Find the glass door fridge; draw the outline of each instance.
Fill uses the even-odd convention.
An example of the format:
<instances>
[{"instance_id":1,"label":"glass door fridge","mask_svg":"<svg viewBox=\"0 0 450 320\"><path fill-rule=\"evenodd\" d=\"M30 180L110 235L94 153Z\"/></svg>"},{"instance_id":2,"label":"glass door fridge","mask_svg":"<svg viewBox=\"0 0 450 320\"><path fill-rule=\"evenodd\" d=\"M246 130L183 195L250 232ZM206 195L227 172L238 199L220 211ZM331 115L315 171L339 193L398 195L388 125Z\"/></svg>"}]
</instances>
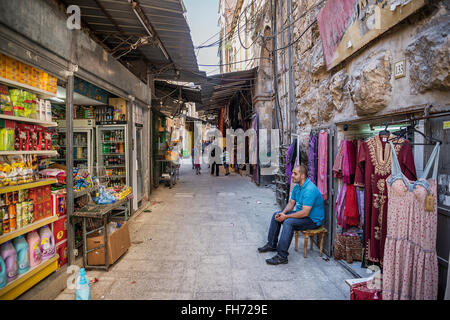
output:
<instances>
[{"instance_id":1,"label":"glass door fridge","mask_svg":"<svg viewBox=\"0 0 450 320\"><path fill-rule=\"evenodd\" d=\"M100 182L110 187L129 185L128 164L127 125L99 125L97 128L97 169Z\"/></svg>"},{"instance_id":2,"label":"glass door fridge","mask_svg":"<svg viewBox=\"0 0 450 320\"><path fill-rule=\"evenodd\" d=\"M83 128L74 128L73 137L73 163L74 167L79 168L87 168L92 176L93 172L93 168L94 162L93 163L94 154L94 134L93 129ZM66 159L66 128L59 128L57 135L52 137L52 142L55 147L58 151L59 154L57 159L52 159L52 161L65 165Z\"/></svg>"}]
</instances>

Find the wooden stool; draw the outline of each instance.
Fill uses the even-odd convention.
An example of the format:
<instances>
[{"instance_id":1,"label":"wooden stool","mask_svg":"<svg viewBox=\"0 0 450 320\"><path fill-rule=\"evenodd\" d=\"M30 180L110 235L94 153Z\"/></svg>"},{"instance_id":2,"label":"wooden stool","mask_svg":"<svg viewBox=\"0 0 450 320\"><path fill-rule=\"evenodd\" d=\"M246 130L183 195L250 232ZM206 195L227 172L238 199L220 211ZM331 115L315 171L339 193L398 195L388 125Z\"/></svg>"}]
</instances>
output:
<instances>
[{"instance_id":1,"label":"wooden stool","mask_svg":"<svg viewBox=\"0 0 450 320\"><path fill-rule=\"evenodd\" d=\"M307 258L308 238L311 237L311 240L310 249L313 250L314 237L315 235L319 235L321 236L320 243L320 256L322 256L324 240L325 235L327 234L327 230L323 227L318 228L310 230L306 230L300 231L303 233L304 237L304 257ZM299 231L295 231L295 251L298 251L298 241Z\"/></svg>"}]
</instances>

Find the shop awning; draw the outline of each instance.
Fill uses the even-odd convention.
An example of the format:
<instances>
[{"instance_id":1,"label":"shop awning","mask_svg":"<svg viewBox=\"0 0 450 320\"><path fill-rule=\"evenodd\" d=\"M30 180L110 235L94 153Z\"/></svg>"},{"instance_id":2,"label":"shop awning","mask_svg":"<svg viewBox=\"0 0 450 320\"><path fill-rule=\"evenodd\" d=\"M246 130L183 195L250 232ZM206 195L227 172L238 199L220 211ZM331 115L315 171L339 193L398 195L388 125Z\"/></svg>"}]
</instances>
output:
<instances>
[{"instance_id":1,"label":"shop awning","mask_svg":"<svg viewBox=\"0 0 450 320\"><path fill-rule=\"evenodd\" d=\"M61 0L66 6L75 5L80 6L82 26L88 29L92 37L98 42L111 54L145 82L148 65L155 79L175 80L189 82L195 82L206 77L205 73L199 71L188 24L185 17L185 9L181 0L162 1L158 0Z\"/></svg>"},{"instance_id":2,"label":"shop awning","mask_svg":"<svg viewBox=\"0 0 450 320\"><path fill-rule=\"evenodd\" d=\"M187 102L191 102L201 104L202 100L201 90L197 88L185 86L178 84L165 81L155 81L154 84L155 91L152 97L152 105L160 111L165 112L172 115L178 112L181 105Z\"/></svg>"},{"instance_id":3,"label":"shop awning","mask_svg":"<svg viewBox=\"0 0 450 320\"><path fill-rule=\"evenodd\" d=\"M207 77L207 80L201 83L202 91L202 105L197 106L197 111L202 111L206 113L216 113L221 108L227 105L228 102L232 99L234 95L241 91L242 92L253 90L257 67L249 70L234 72L215 75Z\"/></svg>"}]
</instances>

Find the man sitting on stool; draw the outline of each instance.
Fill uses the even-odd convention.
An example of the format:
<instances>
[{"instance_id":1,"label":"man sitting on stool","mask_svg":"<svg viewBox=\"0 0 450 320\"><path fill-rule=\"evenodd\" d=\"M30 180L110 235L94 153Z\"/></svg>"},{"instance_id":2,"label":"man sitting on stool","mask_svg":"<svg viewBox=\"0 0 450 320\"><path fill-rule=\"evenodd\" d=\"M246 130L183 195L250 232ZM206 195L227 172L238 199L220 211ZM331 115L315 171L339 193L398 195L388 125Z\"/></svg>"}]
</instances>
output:
<instances>
[{"instance_id":1,"label":"man sitting on stool","mask_svg":"<svg viewBox=\"0 0 450 320\"><path fill-rule=\"evenodd\" d=\"M266 262L273 265L284 264L288 263L288 251L295 230L310 230L320 227L324 219L324 203L322 195L314 183L307 178L307 169L301 164L299 168L294 168L292 175L292 181L296 184L292 192L291 199L283 211L274 213L271 220L268 236L268 243L257 250L261 252L277 251L278 254L270 259L266 259ZM281 225L283 225L280 240L278 241ZM296 211L291 211L296 207Z\"/></svg>"}]
</instances>

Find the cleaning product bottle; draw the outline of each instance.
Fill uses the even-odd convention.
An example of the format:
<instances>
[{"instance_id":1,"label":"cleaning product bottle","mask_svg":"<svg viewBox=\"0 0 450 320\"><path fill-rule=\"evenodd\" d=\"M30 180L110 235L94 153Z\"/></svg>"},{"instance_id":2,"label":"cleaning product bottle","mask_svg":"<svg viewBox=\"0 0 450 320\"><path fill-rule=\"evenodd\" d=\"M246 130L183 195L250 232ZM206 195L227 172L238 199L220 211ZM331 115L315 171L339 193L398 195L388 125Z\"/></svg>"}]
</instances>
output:
<instances>
[{"instance_id":1,"label":"cleaning product bottle","mask_svg":"<svg viewBox=\"0 0 450 320\"><path fill-rule=\"evenodd\" d=\"M20 275L27 272L30 268L29 253L28 248L28 244L23 235L20 236L14 239L13 243L15 248L17 252L18 272L19 276Z\"/></svg>"},{"instance_id":2,"label":"cleaning product bottle","mask_svg":"<svg viewBox=\"0 0 450 320\"><path fill-rule=\"evenodd\" d=\"M53 233L48 226L45 226L39 229L39 235L41 242L40 242L42 257L42 261L47 260L55 255L55 242Z\"/></svg>"},{"instance_id":3,"label":"cleaning product bottle","mask_svg":"<svg viewBox=\"0 0 450 320\"><path fill-rule=\"evenodd\" d=\"M37 232L38 231L32 231L27 234L26 237L28 245L30 264L31 269L35 266L40 264L41 260L41 255L40 238Z\"/></svg>"},{"instance_id":4,"label":"cleaning product bottle","mask_svg":"<svg viewBox=\"0 0 450 320\"><path fill-rule=\"evenodd\" d=\"M75 296L76 294L76 300L91 300L91 288L89 279L84 268L80 268L79 275L77 279L76 286L76 291Z\"/></svg>"},{"instance_id":5,"label":"cleaning product bottle","mask_svg":"<svg viewBox=\"0 0 450 320\"><path fill-rule=\"evenodd\" d=\"M7 281L8 283L16 279L17 277L17 268L18 270L17 261L17 254L15 249L11 241L6 241L0 248L0 254L5 263L5 268L7 277Z\"/></svg>"},{"instance_id":6,"label":"cleaning product bottle","mask_svg":"<svg viewBox=\"0 0 450 320\"><path fill-rule=\"evenodd\" d=\"M1 256L0 257L0 289L6 286L7 281L6 268L5 263Z\"/></svg>"}]
</instances>

